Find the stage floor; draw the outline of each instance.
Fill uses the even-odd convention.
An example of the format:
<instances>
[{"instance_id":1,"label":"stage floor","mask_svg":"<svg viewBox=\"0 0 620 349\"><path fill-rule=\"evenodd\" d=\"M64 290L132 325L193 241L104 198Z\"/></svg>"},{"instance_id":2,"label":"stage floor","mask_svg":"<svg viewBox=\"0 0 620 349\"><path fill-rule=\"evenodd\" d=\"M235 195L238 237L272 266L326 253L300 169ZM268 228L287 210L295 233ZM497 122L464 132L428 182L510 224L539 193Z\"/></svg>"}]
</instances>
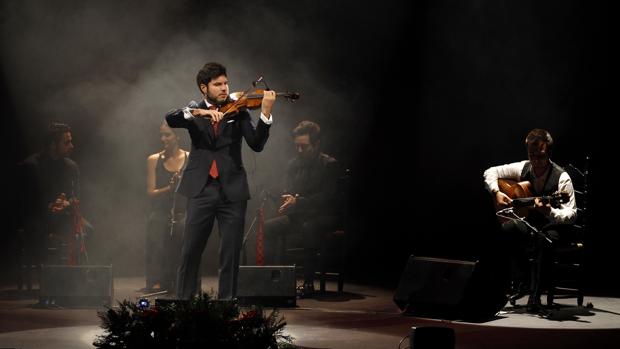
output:
<instances>
[{"instance_id":1,"label":"stage floor","mask_svg":"<svg viewBox=\"0 0 620 349\"><path fill-rule=\"evenodd\" d=\"M560 306L550 311L550 315L546 317L526 313L521 303L514 307L508 306L501 311L496 318L480 323L428 319L401 315L392 300L394 290L347 283L344 294L338 296L334 291L313 299L299 299L297 307L280 310L287 322L286 332L295 338L294 343L303 348L397 348L407 348L408 340L403 340L413 326L446 326L455 329L457 348L615 348L620 341L620 298L586 297L585 303L593 303L593 308L577 307L575 299L559 300ZM93 348L92 343L96 336L102 334L96 314L97 309L40 309L32 306L37 302L36 293L6 288L0 291L0 347L29 349L40 348L56 349ZM115 299L135 299L140 295L135 291L144 285L144 278L115 278ZM203 278L203 290L216 289L216 278ZM328 290L335 290L335 284L328 284Z\"/></svg>"}]
</instances>

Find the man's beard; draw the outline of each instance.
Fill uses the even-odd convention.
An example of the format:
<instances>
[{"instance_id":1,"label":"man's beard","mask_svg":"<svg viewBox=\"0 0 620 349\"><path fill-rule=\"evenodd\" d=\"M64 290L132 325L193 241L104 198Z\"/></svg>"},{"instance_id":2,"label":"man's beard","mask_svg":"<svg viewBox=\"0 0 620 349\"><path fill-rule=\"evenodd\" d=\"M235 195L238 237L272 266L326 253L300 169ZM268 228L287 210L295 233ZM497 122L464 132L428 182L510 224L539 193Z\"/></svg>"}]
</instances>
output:
<instances>
[{"instance_id":1,"label":"man's beard","mask_svg":"<svg viewBox=\"0 0 620 349\"><path fill-rule=\"evenodd\" d=\"M312 162L312 161L317 159L318 157L319 152L312 152L314 153L304 154L299 154L298 157L302 162L307 163Z\"/></svg>"},{"instance_id":2,"label":"man's beard","mask_svg":"<svg viewBox=\"0 0 620 349\"><path fill-rule=\"evenodd\" d=\"M207 102L208 102L213 105L220 107L226 104L230 101L230 95L227 95L225 99L221 101L219 101L217 97L213 98L209 96L206 97Z\"/></svg>"}]
</instances>

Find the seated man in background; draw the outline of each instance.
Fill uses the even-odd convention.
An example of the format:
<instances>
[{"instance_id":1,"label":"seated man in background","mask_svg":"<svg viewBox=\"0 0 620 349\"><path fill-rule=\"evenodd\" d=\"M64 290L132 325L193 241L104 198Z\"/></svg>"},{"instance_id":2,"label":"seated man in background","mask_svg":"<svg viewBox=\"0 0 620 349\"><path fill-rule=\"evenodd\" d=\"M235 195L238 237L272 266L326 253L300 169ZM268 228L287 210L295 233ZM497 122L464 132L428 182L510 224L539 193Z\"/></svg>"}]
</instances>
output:
<instances>
[{"instance_id":1,"label":"seated man in background","mask_svg":"<svg viewBox=\"0 0 620 349\"><path fill-rule=\"evenodd\" d=\"M314 279L318 266L317 252L320 246L321 236L330 229L335 229L339 220L339 206L335 197L340 169L337 162L333 157L321 152L320 143L320 126L312 121L301 121L292 132L296 156L288 162L286 187L282 196L282 203L278 210L279 216L265 222L265 244L267 264L282 264L284 245L296 238L300 240L301 245L304 249L303 258L304 282L301 296L306 297L311 296L314 292Z\"/></svg>"},{"instance_id":2,"label":"seated man in background","mask_svg":"<svg viewBox=\"0 0 620 349\"><path fill-rule=\"evenodd\" d=\"M74 148L71 129L67 124L53 122L49 125L41 151L31 155L20 163L18 171L22 193L20 197L20 223L23 233L20 239L23 252L22 259L23 277L28 289L32 287L31 272L31 267L39 268L41 264L68 264L75 265L80 263L80 259L85 252L81 239L77 242L74 237L75 229L80 227L76 226L74 214L78 214L79 202L79 169L77 164L69 158Z\"/></svg>"},{"instance_id":3,"label":"seated man in background","mask_svg":"<svg viewBox=\"0 0 620 349\"><path fill-rule=\"evenodd\" d=\"M529 292L528 311L538 311L540 307L540 295L546 287L552 260L552 246L560 240L562 227L575 221L577 211L573 186L570 176L559 166L550 160L554 141L548 131L541 129L534 129L528 133L525 142L528 155L528 160L492 167L483 172L486 189L494 195L497 208L503 208L511 206L513 200L501 190L498 183L502 180L510 180L525 184L530 192L527 196L535 198L524 220L511 219L502 223L500 237L508 248L512 266L513 279L516 285L515 293L510 297L513 301ZM553 208L550 202L542 201L541 197L549 197L561 192L567 199ZM530 268L529 283L527 273L528 256L526 252L528 248L533 248L534 261Z\"/></svg>"}]
</instances>

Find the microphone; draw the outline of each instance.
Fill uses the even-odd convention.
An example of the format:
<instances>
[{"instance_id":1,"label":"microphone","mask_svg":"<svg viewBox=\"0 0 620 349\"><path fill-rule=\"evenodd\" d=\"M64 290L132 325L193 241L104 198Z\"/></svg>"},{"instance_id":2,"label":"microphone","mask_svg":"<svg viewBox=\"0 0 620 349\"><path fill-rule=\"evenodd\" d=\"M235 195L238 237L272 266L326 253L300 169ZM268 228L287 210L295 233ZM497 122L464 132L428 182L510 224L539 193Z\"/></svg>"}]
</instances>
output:
<instances>
[{"instance_id":1,"label":"microphone","mask_svg":"<svg viewBox=\"0 0 620 349\"><path fill-rule=\"evenodd\" d=\"M263 77L262 76L257 79L253 81L252 82L252 87L256 87L256 86L259 82L263 81Z\"/></svg>"},{"instance_id":2,"label":"microphone","mask_svg":"<svg viewBox=\"0 0 620 349\"><path fill-rule=\"evenodd\" d=\"M256 87L258 83L262 82L264 84L266 92L271 90L265 81L264 81L262 76L253 82L252 83L253 87Z\"/></svg>"},{"instance_id":3,"label":"microphone","mask_svg":"<svg viewBox=\"0 0 620 349\"><path fill-rule=\"evenodd\" d=\"M576 172L581 176L583 177L585 176L583 172L580 169L573 165L569 163L567 166L568 167L575 171Z\"/></svg>"},{"instance_id":4,"label":"microphone","mask_svg":"<svg viewBox=\"0 0 620 349\"><path fill-rule=\"evenodd\" d=\"M258 79L252 82L253 87L256 87L258 83L262 81L263 79L263 78L261 75Z\"/></svg>"}]
</instances>

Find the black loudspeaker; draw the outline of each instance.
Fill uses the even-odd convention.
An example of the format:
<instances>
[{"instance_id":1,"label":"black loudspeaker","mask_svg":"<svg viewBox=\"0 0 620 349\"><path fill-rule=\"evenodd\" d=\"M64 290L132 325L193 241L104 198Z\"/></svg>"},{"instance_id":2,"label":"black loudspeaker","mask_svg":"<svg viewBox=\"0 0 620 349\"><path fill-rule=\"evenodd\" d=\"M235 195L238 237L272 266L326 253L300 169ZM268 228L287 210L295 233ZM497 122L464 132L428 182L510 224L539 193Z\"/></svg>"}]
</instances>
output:
<instances>
[{"instance_id":1,"label":"black loudspeaker","mask_svg":"<svg viewBox=\"0 0 620 349\"><path fill-rule=\"evenodd\" d=\"M427 327L412 327L410 332L409 341L409 348L414 349L455 349L455 334L454 329L447 327L439 327L429 326Z\"/></svg>"},{"instance_id":2,"label":"black loudspeaker","mask_svg":"<svg viewBox=\"0 0 620 349\"><path fill-rule=\"evenodd\" d=\"M86 265L77 266L59 265L43 265L41 269L41 277L39 297L39 304L43 306L51 306L55 305L71 307L88 306L111 306L113 297L113 285L112 266Z\"/></svg>"},{"instance_id":3,"label":"black loudspeaker","mask_svg":"<svg viewBox=\"0 0 620 349\"><path fill-rule=\"evenodd\" d=\"M258 305L272 307L296 307L296 279L294 266L239 266L237 293L237 297L241 306Z\"/></svg>"},{"instance_id":4,"label":"black loudspeaker","mask_svg":"<svg viewBox=\"0 0 620 349\"><path fill-rule=\"evenodd\" d=\"M488 269L484 268L477 262L411 256L402 275L393 300L401 310L407 314L423 317L449 319L461 319L471 321L481 321L492 318L507 302L507 293L506 284L501 277L496 277Z\"/></svg>"},{"instance_id":5,"label":"black loudspeaker","mask_svg":"<svg viewBox=\"0 0 620 349\"><path fill-rule=\"evenodd\" d=\"M155 308L162 307L167 307L173 305L174 305L179 308L188 308L191 304L190 300L179 299L175 299L157 298L159 299L155 299L155 305L154 303Z\"/></svg>"}]
</instances>

